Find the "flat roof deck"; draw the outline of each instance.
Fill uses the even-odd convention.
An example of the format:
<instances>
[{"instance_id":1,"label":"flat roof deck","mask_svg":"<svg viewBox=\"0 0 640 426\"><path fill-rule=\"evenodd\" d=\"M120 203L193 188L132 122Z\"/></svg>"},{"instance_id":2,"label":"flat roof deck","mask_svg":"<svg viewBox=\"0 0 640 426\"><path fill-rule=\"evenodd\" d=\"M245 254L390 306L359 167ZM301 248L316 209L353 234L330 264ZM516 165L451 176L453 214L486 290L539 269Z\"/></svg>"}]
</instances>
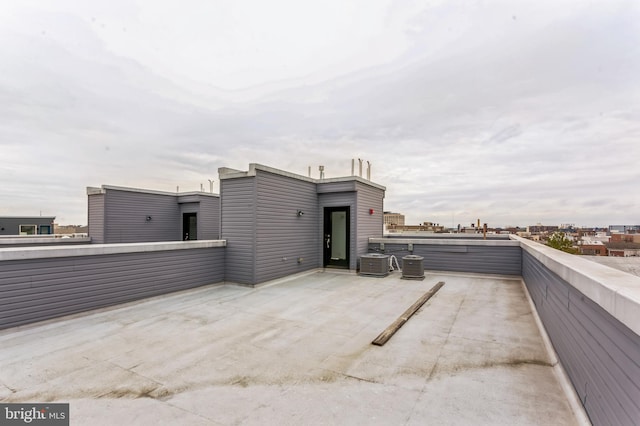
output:
<instances>
[{"instance_id":1,"label":"flat roof deck","mask_svg":"<svg viewBox=\"0 0 640 426\"><path fill-rule=\"evenodd\" d=\"M216 425L221 424L521 424L579 424L553 367L555 358L547 352L520 279L477 275L427 273L424 281L401 280L398 272L382 279L332 272L314 272L254 289L227 285L200 288L38 324L0 331L0 402L70 402L71 424L157 425L162 424ZM371 341L439 280L446 285L414 315L384 347L371 345Z\"/></svg>"}]
</instances>

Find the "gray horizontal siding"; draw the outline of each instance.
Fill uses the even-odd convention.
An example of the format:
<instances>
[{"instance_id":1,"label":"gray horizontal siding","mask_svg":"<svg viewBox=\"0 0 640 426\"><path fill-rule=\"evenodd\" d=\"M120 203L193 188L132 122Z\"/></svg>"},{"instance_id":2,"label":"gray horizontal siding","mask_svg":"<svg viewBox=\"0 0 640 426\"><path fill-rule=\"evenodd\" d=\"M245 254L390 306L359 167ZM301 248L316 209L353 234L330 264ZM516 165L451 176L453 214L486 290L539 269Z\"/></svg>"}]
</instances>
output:
<instances>
[{"instance_id":1,"label":"gray horizontal siding","mask_svg":"<svg viewBox=\"0 0 640 426\"><path fill-rule=\"evenodd\" d=\"M384 191L358 182L357 187L357 228L356 251L356 256L368 253L368 241L370 237L375 238L382 237L384 220L383 215L383 205ZM374 209L374 213L370 215L370 209Z\"/></svg>"},{"instance_id":2,"label":"gray horizontal siding","mask_svg":"<svg viewBox=\"0 0 640 426\"><path fill-rule=\"evenodd\" d=\"M220 199L217 197L203 197L200 198L198 218L198 239L205 240L215 240L220 239Z\"/></svg>"},{"instance_id":3,"label":"gray horizontal siding","mask_svg":"<svg viewBox=\"0 0 640 426\"><path fill-rule=\"evenodd\" d=\"M221 238L227 240L225 276L226 281L244 284L254 284L255 280L255 186L255 177L248 178L226 179L220 181L221 201Z\"/></svg>"},{"instance_id":4,"label":"gray horizontal siding","mask_svg":"<svg viewBox=\"0 0 640 426\"><path fill-rule=\"evenodd\" d=\"M54 232L54 223L55 217L26 217L22 218L18 217L0 217L0 235L6 236L11 235L19 235L20 229L20 225L37 225L36 233L40 234L40 226L49 226L52 235Z\"/></svg>"},{"instance_id":5,"label":"gray horizontal siding","mask_svg":"<svg viewBox=\"0 0 640 426\"><path fill-rule=\"evenodd\" d=\"M333 182L321 183L317 184L317 188L316 190L318 194L337 192L352 192L356 191L356 180L351 180L349 181Z\"/></svg>"},{"instance_id":6,"label":"gray horizontal siding","mask_svg":"<svg viewBox=\"0 0 640 426\"><path fill-rule=\"evenodd\" d=\"M318 262L321 244L318 238L319 215L315 183L274 174L263 171L257 171L256 237L256 283L258 283L315 268L320 266ZM302 216L297 215L298 210L304 212ZM303 258L302 262L298 263L298 258Z\"/></svg>"},{"instance_id":7,"label":"gray horizontal siding","mask_svg":"<svg viewBox=\"0 0 640 426\"><path fill-rule=\"evenodd\" d=\"M181 220L175 195L124 191L112 189L107 189L105 196L105 243L159 242L164 241L181 241ZM146 216L151 216L151 220L147 221Z\"/></svg>"},{"instance_id":8,"label":"gray horizontal siding","mask_svg":"<svg viewBox=\"0 0 640 426\"><path fill-rule=\"evenodd\" d=\"M104 194L96 194L92 195L88 195L88 232L91 237L91 241L97 244L101 244L105 242L105 221L104 202L105 198Z\"/></svg>"},{"instance_id":9,"label":"gray horizontal siding","mask_svg":"<svg viewBox=\"0 0 640 426\"><path fill-rule=\"evenodd\" d=\"M635 425L640 417L640 337L594 302L547 268L530 254L523 252L522 275L542 321L556 351L580 398L591 421L597 425Z\"/></svg>"},{"instance_id":10,"label":"gray horizontal siding","mask_svg":"<svg viewBox=\"0 0 640 426\"><path fill-rule=\"evenodd\" d=\"M180 290L221 282L224 278L224 247L215 248L68 257L3 261L0 265L2 272L0 279L0 328L6 328L149 297Z\"/></svg>"},{"instance_id":11,"label":"gray horizontal siding","mask_svg":"<svg viewBox=\"0 0 640 426\"><path fill-rule=\"evenodd\" d=\"M382 252L396 256L399 262L403 256L410 254L424 256L424 267L428 270L437 270L459 272L484 273L506 275L521 275L522 252L520 246L458 245L460 244L444 245L414 244L412 253L406 244L385 243L384 251L380 251L379 244L369 244L369 252Z\"/></svg>"}]
</instances>

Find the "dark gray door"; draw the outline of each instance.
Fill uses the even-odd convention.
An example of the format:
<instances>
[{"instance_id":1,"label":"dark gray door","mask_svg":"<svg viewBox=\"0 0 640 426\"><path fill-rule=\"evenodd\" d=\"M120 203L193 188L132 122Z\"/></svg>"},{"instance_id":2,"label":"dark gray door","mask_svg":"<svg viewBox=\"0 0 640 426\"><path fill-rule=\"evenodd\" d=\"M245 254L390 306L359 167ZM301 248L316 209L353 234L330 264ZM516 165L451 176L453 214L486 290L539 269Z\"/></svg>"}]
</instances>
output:
<instances>
[{"instance_id":1,"label":"dark gray door","mask_svg":"<svg viewBox=\"0 0 640 426\"><path fill-rule=\"evenodd\" d=\"M197 213L183 213L183 240L197 240Z\"/></svg>"},{"instance_id":2,"label":"dark gray door","mask_svg":"<svg viewBox=\"0 0 640 426\"><path fill-rule=\"evenodd\" d=\"M324 212L324 236L323 241L324 267L349 268L349 263L350 243L349 239L350 233L350 209L347 205L346 207L325 207Z\"/></svg>"}]
</instances>

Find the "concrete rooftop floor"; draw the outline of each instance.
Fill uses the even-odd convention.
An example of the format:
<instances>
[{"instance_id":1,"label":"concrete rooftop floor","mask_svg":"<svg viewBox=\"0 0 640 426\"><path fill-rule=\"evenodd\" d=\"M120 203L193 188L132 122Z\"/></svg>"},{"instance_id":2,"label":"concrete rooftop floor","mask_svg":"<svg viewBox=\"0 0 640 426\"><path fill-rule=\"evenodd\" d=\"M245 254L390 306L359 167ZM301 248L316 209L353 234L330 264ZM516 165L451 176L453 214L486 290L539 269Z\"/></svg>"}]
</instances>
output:
<instances>
[{"instance_id":1,"label":"concrete rooftop floor","mask_svg":"<svg viewBox=\"0 0 640 426\"><path fill-rule=\"evenodd\" d=\"M425 281L401 280L398 272L384 278L364 278L353 274L317 271L255 289L237 286L209 286L29 326L0 331L0 402L70 402L72 425L130 424L143 425L176 424L205 425L230 424L381 424L400 425L449 424L570 425L579 423L552 365L555 358L547 352L520 280L477 275L427 274ZM446 285L382 348L369 343L439 280Z\"/></svg>"}]
</instances>

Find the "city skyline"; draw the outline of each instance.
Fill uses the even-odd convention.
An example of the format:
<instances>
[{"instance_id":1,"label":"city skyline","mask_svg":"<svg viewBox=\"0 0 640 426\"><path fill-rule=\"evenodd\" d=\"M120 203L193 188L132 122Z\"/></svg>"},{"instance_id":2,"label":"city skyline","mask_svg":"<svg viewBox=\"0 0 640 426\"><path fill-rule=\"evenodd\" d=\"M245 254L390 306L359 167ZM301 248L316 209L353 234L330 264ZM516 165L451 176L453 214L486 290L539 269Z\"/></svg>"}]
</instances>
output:
<instances>
[{"instance_id":1,"label":"city skyline","mask_svg":"<svg viewBox=\"0 0 640 426\"><path fill-rule=\"evenodd\" d=\"M494 227L570 223L588 227L639 222L640 140L640 5L632 1L593 3L578 1L519 4L503 1L406 2L387 0L348 3L332 1L312 5L289 1L192 2L188 9L169 2L119 0L102 4L63 0L51 4L39 2L6 2L0 6L0 137L1 215L55 215L61 224L86 224L86 187L107 184L167 191L197 191L212 178L217 192L219 166L243 169L252 161L303 175L318 177L318 165L325 165L325 177L349 176L354 157L372 163L372 181L386 186L385 210L405 212L409 224L427 220L451 227L480 220Z\"/></svg>"}]
</instances>

